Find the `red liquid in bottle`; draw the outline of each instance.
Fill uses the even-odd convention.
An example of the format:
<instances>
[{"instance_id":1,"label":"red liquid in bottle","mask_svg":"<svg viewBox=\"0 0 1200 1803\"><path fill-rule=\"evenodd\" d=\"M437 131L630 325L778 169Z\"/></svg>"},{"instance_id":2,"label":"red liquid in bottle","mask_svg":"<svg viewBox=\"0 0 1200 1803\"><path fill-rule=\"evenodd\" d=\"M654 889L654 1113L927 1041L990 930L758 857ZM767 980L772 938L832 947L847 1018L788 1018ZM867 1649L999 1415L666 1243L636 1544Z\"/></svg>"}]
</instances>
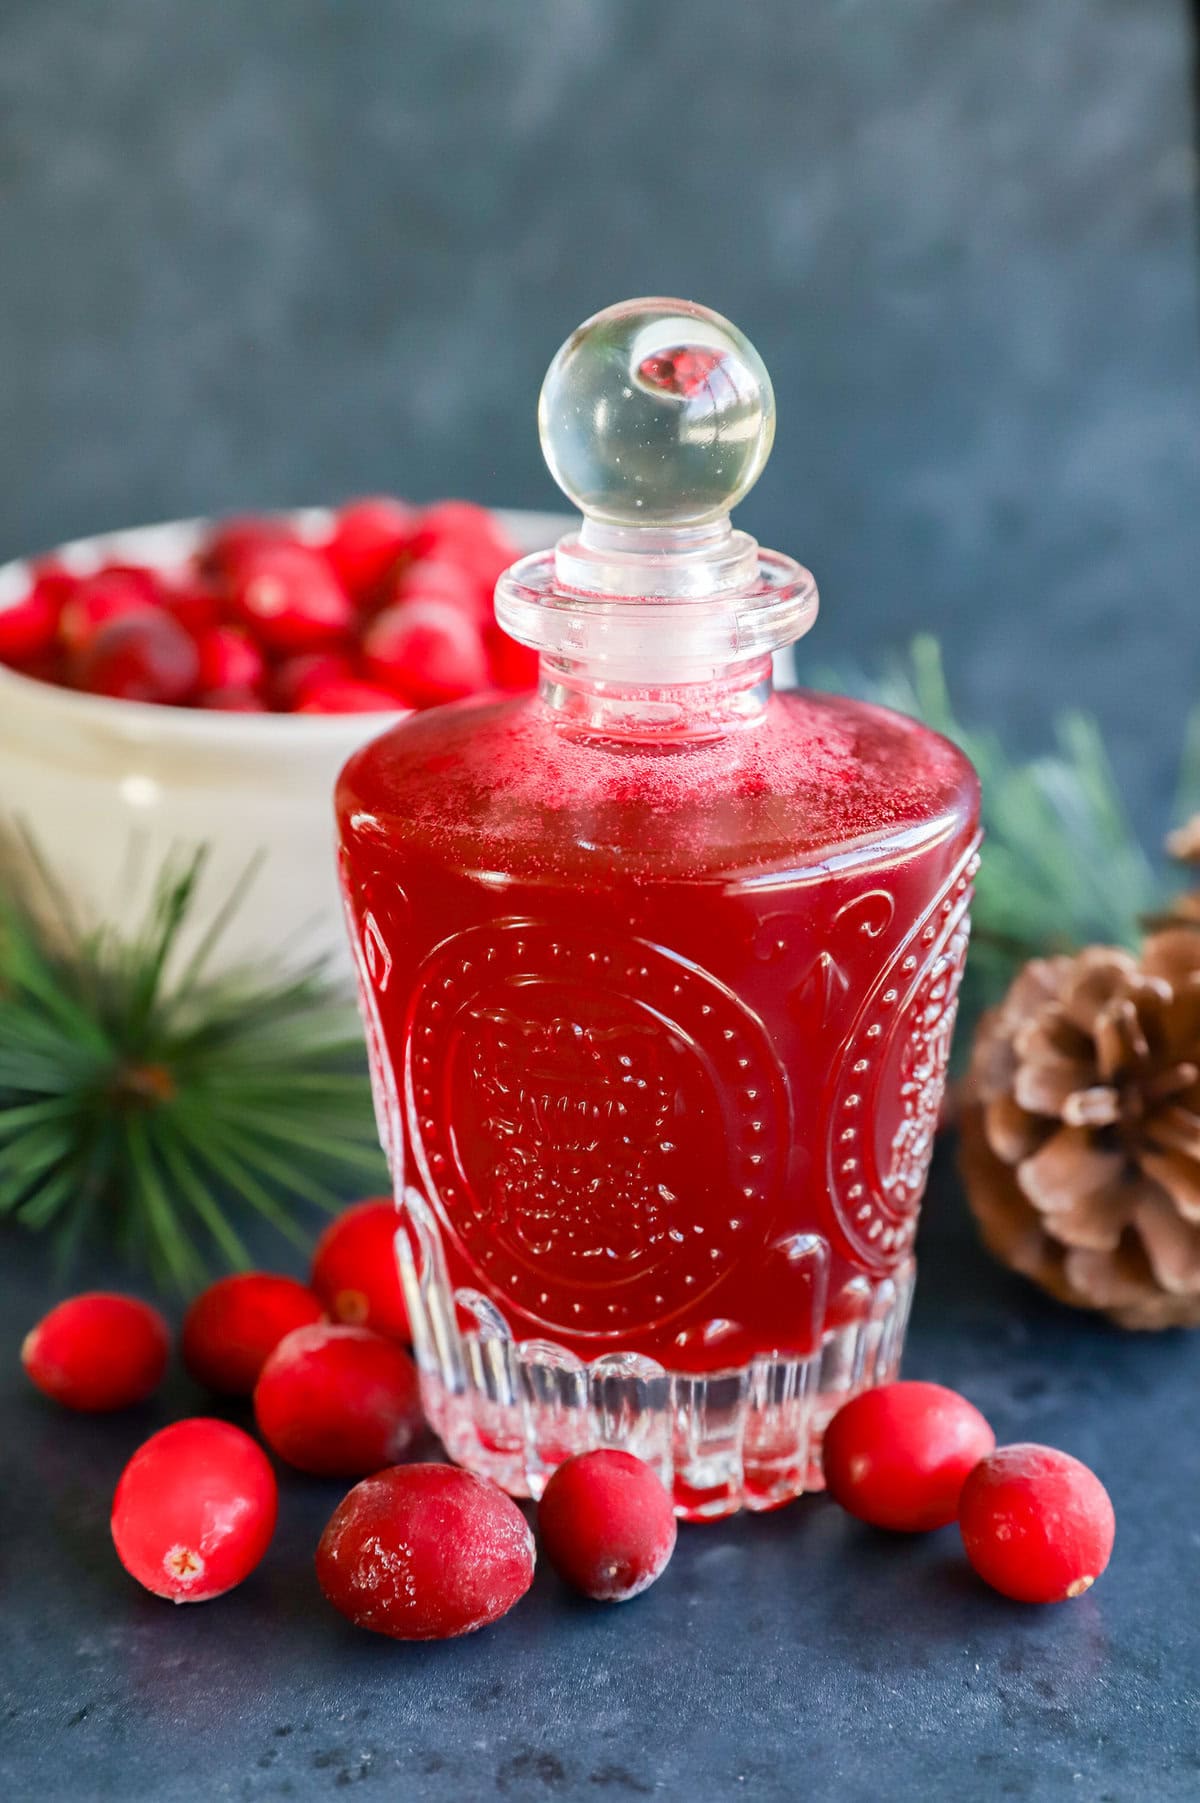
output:
<instances>
[{"instance_id":1,"label":"red liquid in bottle","mask_svg":"<svg viewBox=\"0 0 1200 1803\"><path fill-rule=\"evenodd\" d=\"M615 1349L647 1355L672 1370L703 1373L812 1352L824 1335L868 1309L873 1283L907 1264L941 1095L963 951L978 802L974 774L957 749L913 722L862 703L792 693L771 699L761 717L708 740L641 743L583 732L539 698L441 710L405 724L353 758L338 787L343 873L388 1090L402 1099L405 1174L434 1204L451 1282L488 1296L518 1339L548 1339L588 1360Z\"/></svg>"}]
</instances>

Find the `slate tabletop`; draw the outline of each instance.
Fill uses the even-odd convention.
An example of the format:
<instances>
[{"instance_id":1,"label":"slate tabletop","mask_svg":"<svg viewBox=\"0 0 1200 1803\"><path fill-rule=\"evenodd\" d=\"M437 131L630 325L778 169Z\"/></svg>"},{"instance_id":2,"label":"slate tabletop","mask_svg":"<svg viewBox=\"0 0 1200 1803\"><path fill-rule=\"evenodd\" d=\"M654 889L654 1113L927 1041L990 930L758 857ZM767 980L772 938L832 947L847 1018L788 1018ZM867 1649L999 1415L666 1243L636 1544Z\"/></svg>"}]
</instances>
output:
<instances>
[{"instance_id":1,"label":"slate tabletop","mask_svg":"<svg viewBox=\"0 0 1200 1803\"><path fill-rule=\"evenodd\" d=\"M1044 1610L1011 1605L983 1590L964 1566L954 1529L910 1541L867 1531L815 1496L773 1515L681 1529L677 1554L658 1586L626 1607L601 1607L573 1598L547 1567L506 1621L465 1641L409 1647L357 1632L326 1607L314 1584L311 1550L343 1487L283 1473L279 1533L262 1567L241 1589L210 1605L176 1608L142 1593L117 1565L106 1526L112 1486L134 1445L170 1417L211 1407L180 1371L151 1406L117 1418L70 1417L32 1391L17 1365L22 1333L59 1292L44 1247L10 1233L0 1241L0 1795L9 1803L79 1803L83 1800L314 1799L352 1793L413 1803L475 1803L475 1799L777 1803L879 1803L879 1799L1069 1799L1073 1803L1165 1803L1200 1796L1200 1437L1196 1430L1200 1336L1130 1337L1059 1308L994 1266L976 1244L946 1147L941 1151L926 1209L921 1276L905 1371L958 1384L989 1414L1001 1439L1032 1438L1062 1446L1095 1465L1112 1491L1119 1525L1113 1566L1090 1595Z\"/></svg>"}]
</instances>

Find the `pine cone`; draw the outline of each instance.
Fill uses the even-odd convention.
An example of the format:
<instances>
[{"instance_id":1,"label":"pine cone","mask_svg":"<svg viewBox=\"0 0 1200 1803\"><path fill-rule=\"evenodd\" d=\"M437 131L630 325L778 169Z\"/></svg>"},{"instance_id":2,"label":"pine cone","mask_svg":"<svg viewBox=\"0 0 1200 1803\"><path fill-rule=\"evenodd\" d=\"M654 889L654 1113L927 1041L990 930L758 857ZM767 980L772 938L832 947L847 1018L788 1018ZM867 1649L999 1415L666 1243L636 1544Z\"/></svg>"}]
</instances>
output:
<instances>
[{"instance_id":1,"label":"pine cone","mask_svg":"<svg viewBox=\"0 0 1200 1803\"><path fill-rule=\"evenodd\" d=\"M1140 1330L1200 1324L1200 929L1179 924L1149 937L1140 959L1120 950L1096 946L1077 956L1031 961L1017 977L1003 1003L980 1021L973 1050L962 1124L962 1168L970 1203L986 1242L996 1256L1069 1305L1102 1311L1121 1326Z\"/></svg>"}]
</instances>

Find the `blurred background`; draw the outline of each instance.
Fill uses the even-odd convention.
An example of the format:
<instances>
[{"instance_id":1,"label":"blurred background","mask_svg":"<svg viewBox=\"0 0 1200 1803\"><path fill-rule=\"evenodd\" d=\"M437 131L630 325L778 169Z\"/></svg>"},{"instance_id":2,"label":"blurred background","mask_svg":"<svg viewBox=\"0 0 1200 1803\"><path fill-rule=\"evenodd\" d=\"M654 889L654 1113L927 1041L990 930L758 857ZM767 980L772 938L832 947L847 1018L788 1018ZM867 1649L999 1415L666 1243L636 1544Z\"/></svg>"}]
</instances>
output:
<instances>
[{"instance_id":1,"label":"blurred background","mask_svg":"<svg viewBox=\"0 0 1200 1803\"><path fill-rule=\"evenodd\" d=\"M1095 708L1146 836L1164 822L1182 722L1198 686L1195 623L1200 555L1200 379L1192 22L1185 0L653 0L256 0L3 0L0 35L0 555L108 527L202 512L328 501L377 490L537 507L556 504L536 443L533 406L545 364L567 331L596 308L632 293L680 293L719 308L751 334L773 373L780 403L777 449L741 523L811 565L822 587L824 616L800 663L876 656L926 626L941 635L960 709L1027 746L1046 736L1048 711L1069 701Z\"/></svg>"}]
</instances>

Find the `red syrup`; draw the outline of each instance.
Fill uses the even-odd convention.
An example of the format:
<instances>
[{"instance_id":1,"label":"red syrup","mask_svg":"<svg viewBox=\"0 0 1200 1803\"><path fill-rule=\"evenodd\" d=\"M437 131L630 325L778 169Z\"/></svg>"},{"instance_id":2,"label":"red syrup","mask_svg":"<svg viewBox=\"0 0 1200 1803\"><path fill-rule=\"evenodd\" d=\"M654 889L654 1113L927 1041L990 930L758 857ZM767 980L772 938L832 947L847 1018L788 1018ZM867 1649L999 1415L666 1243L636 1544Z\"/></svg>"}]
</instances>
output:
<instances>
[{"instance_id":1,"label":"red syrup","mask_svg":"<svg viewBox=\"0 0 1200 1803\"><path fill-rule=\"evenodd\" d=\"M936 1130L963 957L977 834L977 782L960 752L916 723L862 703L770 690L772 656L812 627L818 598L809 572L733 528L728 514L763 469L774 435L774 391L757 351L729 321L692 303L656 298L624 302L584 322L553 358L538 403L539 432L550 473L584 516L576 530L502 574L495 591L497 625L541 663L537 696L451 706L409 721L351 759L338 788L342 875L371 1052L377 1110L401 1208L396 1245L427 1415L454 1458L518 1493L538 1494L564 1457L612 1445L650 1462L688 1517L772 1508L820 1482L820 1434L846 1395L896 1376L912 1290L916 1217Z\"/></svg>"},{"instance_id":2,"label":"red syrup","mask_svg":"<svg viewBox=\"0 0 1200 1803\"><path fill-rule=\"evenodd\" d=\"M517 1340L549 1340L588 1361L617 1350L648 1356L674 1372L709 1373L812 1352L832 1331L868 1311L874 1285L907 1265L940 1104L963 954L977 824L977 779L954 746L908 719L862 703L796 692L771 697L758 717L708 737L640 741L581 728L543 696L444 708L408 721L353 757L338 786L342 870L383 1090L402 1101L404 1173L434 1204L451 1282L489 1297Z\"/></svg>"}]
</instances>

